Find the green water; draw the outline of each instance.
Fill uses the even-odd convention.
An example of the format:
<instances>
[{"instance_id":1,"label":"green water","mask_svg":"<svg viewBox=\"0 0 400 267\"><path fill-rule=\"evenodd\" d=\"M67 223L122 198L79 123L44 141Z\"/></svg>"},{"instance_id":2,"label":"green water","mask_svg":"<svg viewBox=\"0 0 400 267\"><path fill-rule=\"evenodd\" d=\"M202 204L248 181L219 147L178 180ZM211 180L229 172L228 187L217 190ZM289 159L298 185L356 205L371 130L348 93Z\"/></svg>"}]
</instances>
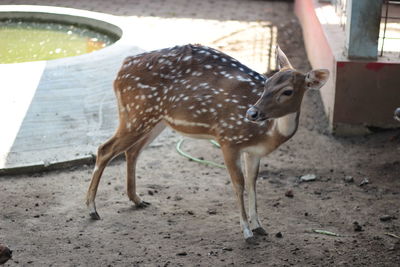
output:
<instances>
[{"instance_id":1,"label":"green water","mask_svg":"<svg viewBox=\"0 0 400 267\"><path fill-rule=\"evenodd\" d=\"M37 22L17 20L8 20L6 21L0 21L0 64L5 63L15 63L31 61L48 60L66 57L79 55L92 52L103 48L115 42L117 38L80 26L48 22Z\"/></svg>"}]
</instances>

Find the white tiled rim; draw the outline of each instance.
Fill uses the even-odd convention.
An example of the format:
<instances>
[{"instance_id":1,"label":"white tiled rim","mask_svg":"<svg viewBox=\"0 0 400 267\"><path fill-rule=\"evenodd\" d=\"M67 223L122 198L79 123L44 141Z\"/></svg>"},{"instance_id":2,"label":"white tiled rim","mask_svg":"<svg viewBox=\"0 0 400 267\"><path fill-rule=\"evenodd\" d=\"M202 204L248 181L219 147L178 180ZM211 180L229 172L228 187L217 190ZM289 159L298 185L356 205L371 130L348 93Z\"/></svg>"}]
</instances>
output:
<instances>
[{"instance_id":1,"label":"white tiled rim","mask_svg":"<svg viewBox=\"0 0 400 267\"><path fill-rule=\"evenodd\" d=\"M112 135L118 123L115 97L112 88L112 83L123 60L126 56L155 49L190 43L199 43L211 46L229 54L248 66L260 72L264 72L271 66L275 66L272 49L275 45L277 28L271 22L260 20L209 19L184 17L168 18L142 15L128 16L117 16L68 8L41 6L9 5L0 5L0 18L8 18L12 15L45 19L65 20L68 22L79 23L113 33L121 37L117 42L103 49L87 54L53 60L0 65L0 175L27 172L32 172L65 167L91 162L98 146ZM169 131L164 131L154 144L156 146L177 142L177 137Z\"/></svg>"},{"instance_id":2,"label":"white tiled rim","mask_svg":"<svg viewBox=\"0 0 400 267\"><path fill-rule=\"evenodd\" d=\"M11 64L0 64L0 122L2 126L0 133L0 174L33 171L37 171L91 161L98 145L112 134L115 128L117 120L116 105L112 89L112 82L121 63L125 56L145 51L145 49L136 46L125 37L129 35L118 17L105 14L65 8L38 6L0 6L0 19L9 18L24 18L57 21L86 25L121 37L116 43L95 52L78 56L46 61L41 61Z\"/></svg>"}]
</instances>

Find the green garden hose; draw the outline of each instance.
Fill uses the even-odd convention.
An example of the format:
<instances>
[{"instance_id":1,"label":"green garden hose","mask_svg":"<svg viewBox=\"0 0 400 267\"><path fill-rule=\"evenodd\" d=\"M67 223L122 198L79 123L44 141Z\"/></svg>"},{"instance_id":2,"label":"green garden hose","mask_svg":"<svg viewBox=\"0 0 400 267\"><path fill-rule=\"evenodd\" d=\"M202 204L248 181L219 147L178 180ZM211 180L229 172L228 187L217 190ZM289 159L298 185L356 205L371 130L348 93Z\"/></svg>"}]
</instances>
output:
<instances>
[{"instance_id":1,"label":"green garden hose","mask_svg":"<svg viewBox=\"0 0 400 267\"><path fill-rule=\"evenodd\" d=\"M224 165L213 162L212 161L204 160L194 157L183 151L182 152L181 146L184 140L185 139L180 139L177 144L176 147L177 152L181 155L189 159L199 163L216 167L225 169L225 167ZM212 140L210 140L211 143L217 147L220 148L220 146L216 141Z\"/></svg>"}]
</instances>

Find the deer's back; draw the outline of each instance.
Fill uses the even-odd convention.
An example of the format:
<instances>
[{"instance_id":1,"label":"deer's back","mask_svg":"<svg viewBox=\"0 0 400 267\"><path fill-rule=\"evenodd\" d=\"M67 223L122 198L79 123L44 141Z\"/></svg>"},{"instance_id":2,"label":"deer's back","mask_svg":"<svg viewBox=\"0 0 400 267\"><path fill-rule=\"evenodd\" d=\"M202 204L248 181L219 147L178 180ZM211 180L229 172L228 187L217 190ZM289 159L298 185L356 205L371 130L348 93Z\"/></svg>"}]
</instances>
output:
<instances>
[{"instance_id":1,"label":"deer's back","mask_svg":"<svg viewBox=\"0 0 400 267\"><path fill-rule=\"evenodd\" d=\"M249 142L257 136L266 134L272 126L267 123L259 125L249 122L245 118L246 111L262 94L266 78L250 69L231 57L208 47L197 45L185 45L151 52L126 58L115 82L115 89L119 104L120 118L126 122L125 127L132 131L145 130L151 129L155 124L162 120L178 131L187 134L212 136L220 142L234 142L239 144Z\"/></svg>"}]
</instances>

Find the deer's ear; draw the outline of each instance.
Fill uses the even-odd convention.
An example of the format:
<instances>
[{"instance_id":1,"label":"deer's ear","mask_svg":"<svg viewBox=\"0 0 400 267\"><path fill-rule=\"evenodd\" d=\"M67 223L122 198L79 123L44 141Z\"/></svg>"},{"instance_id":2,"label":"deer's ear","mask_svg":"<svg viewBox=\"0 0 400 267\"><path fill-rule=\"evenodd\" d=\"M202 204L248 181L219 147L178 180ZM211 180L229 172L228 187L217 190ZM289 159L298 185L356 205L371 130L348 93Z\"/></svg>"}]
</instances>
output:
<instances>
[{"instance_id":1,"label":"deer's ear","mask_svg":"<svg viewBox=\"0 0 400 267\"><path fill-rule=\"evenodd\" d=\"M276 47L277 56L277 60L279 69L293 69L293 68L287 57L283 51L281 50L279 46Z\"/></svg>"},{"instance_id":2,"label":"deer's ear","mask_svg":"<svg viewBox=\"0 0 400 267\"><path fill-rule=\"evenodd\" d=\"M307 89L316 90L320 89L326 82L328 80L329 76L329 71L326 69L317 69L311 71L306 74L305 83Z\"/></svg>"}]
</instances>

